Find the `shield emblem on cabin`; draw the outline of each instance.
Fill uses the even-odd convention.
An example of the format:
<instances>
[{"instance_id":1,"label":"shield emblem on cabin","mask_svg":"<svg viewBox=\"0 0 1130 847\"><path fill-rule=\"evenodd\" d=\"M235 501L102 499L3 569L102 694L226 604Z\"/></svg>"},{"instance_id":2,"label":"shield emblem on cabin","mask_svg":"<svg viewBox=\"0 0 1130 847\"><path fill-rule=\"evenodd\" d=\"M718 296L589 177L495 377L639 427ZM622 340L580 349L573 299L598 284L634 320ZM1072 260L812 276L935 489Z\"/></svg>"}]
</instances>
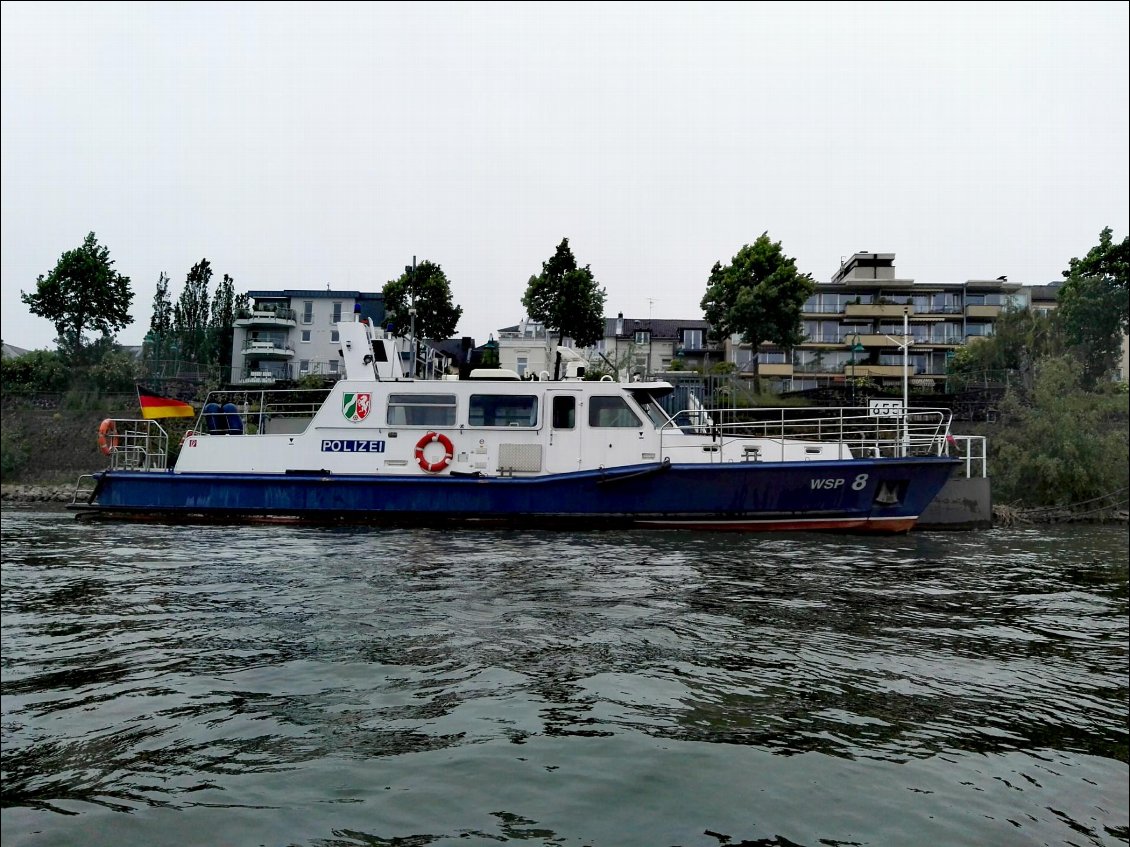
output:
<instances>
[{"instance_id":1,"label":"shield emblem on cabin","mask_svg":"<svg viewBox=\"0 0 1130 847\"><path fill-rule=\"evenodd\" d=\"M364 420L369 414L371 407L371 393L350 393L348 392L343 394L343 414L346 419L353 422L358 422Z\"/></svg>"}]
</instances>

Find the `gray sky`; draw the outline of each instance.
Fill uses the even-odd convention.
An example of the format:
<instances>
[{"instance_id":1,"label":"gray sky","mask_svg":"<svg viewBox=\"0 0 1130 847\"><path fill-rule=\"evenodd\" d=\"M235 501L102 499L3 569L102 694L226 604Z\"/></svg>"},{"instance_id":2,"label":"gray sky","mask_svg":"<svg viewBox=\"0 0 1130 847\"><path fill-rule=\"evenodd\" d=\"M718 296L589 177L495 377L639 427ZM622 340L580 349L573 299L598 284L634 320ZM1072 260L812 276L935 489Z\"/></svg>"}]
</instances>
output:
<instances>
[{"instance_id":1,"label":"gray sky","mask_svg":"<svg viewBox=\"0 0 1130 847\"><path fill-rule=\"evenodd\" d=\"M92 230L134 287L133 323L118 336L123 343L138 344L148 327L156 279L165 270L175 299L192 264L207 257L217 280L228 272L239 290L326 287L378 291L416 257L441 263L464 314L457 331L485 342L489 333L520 320L525 285L564 236L607 291L606 315L698 319L708 270L766 231L804 271L826 282L846 255L862 250L895 253L899 276L925 283L999 277L1037 285L1060 278L1070 258L1087 253L1107 225L1119 241L1128 233L1128 3L602 3L598 4L72 3L2 2L2 338L27 349L53 347L54 327L29 313L18 297Z\"/></svg>"}]
</instances>

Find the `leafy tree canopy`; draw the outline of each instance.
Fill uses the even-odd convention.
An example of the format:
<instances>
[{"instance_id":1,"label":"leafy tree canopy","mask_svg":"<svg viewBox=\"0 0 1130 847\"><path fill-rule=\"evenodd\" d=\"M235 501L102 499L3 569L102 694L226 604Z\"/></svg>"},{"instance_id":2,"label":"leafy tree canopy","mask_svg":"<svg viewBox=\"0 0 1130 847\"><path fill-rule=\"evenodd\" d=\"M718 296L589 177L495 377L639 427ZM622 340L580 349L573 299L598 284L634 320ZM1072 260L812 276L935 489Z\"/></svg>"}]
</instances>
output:
<instances>
[{"instance_id":1,"label":"leafy tree canopy","mask_svg":"<svg viewBox=\"0 0 1130 847\"><path fill-rule=\"evenodd\" d=\"M111 336L133 322L129 312L133 296L129 278L114 270L108 248L98 243L94 232L90 232L80 247L63 253L53 270L45 277L41 275L37 278L36 291L30 294L21 291L21 299L33 313L54 323L60 352L79 360L83 359L84 333L95 330L104 336Z\"/></svg>"},{"instance_id":2,"label":"leafy tree canopy","mask_svg":"<svg viewBox=\"0 0 1130 847\"><path fill-rule=\"evenodd\" d=\"M179 342L181 357L191 361L205 362L209 357L207 331L209 323L209 293L208 288L212 275L211 263L205 258L193 266L187 275L184 288L173 311L174 330Z\"/></svg>"},{"instance_id":3,"label":"leafy tree canopy","mask_svg":"<svg viewBox=\"0 0 1130 847\"><path fill-rule=\"evenodd\" d=\"M579 267L569 245L567 238L563 238L552 257L542 263L542 274L530 277L522 302L530 319L543 323L548 331L555 330L559 336L559 343L569 336L580 347L590 347L604 336L604 306L607 292L596 281L589 266Z\"/></svg>"},{"instance_id":4,"label":"leafy tree canopy","mask_svg":"<svg viewBox=\"0 0 1130 847\"><path fill-rule=\"evenodd\" d=\"M173 327L173 308L169 294L169 277L165 272L161 272L157 281L150 324L150 331L154 336L163 338L169 335Z\"/></svg>"},{"instance_id":5,"label":"leafy tree canopy","mask_svg":"<svg viewBox=\"0 0 1130 847\"><path fill-rule=\"evenodd\" d=\"M1042 359L1062 352L1063 341L1056 322L1052 317L1038 314L1026 308L1022 309L1007 309L1000 314L995 324L993 336L964 345L957 350L948 367L948 373L974 382L986 378L995 381L1004 380L1006 374L1016 374L1024 388L1032 388L1036 364Z\"/></svg>"},{"instance_id":6,"label":"leafy tree canopy","mask_svg":"<svg viewBox=\"0 0 1130 847\"><path fill-rule=\"evenodd\" d=\"M772 242L766 231L752 244L745 244L726 266L716 262L711 270L701 305L714 337L720 340L733 334L739 335L743 342L751 344L754 354L763 342L771 342L787 349L794 347L804 339L801 318L803 304L814 292L815 286L811 275L798 273L795 260L784 255L779 242ZM754 371L756 380L758 361L755 355Z\"/></svg>"},{"instance_id":7,"label":"leafy tree canopy","mask_svg":"<svg viewBox=\"0 0 1130 847\"><path fill-rule=\"evenodd\" d=\"M1127 404L1125 391L1110 383L1098 392L1087 392L1081 387L1082 365L1072 356L1047 356L1037 363L1032 391L1011 387L1000 407L1001 425L991 436L994 499L1029 506L1069 506L1125 489L1128 484Z\"/></svg>"},{"instance_id":8,"label":"leafy tree canopy","mask_svg":"<svg viewBox=\"0 0 1130 847\"><path fill-rule=\"evenodd\" d=\"M40 392L62 392L68 387L71 371L59 352L40 350L28 352L23 356L0 359L0 384L4 393L21 394Z\"/></svg>"},{"instance_id":9,"label":"leafy tree canopy","mask_svg":"<svg viewBox=\"0 0 1130 847\"><path fill-rule=\"evenodd\" d=\"M409 309L414 306L416 310L414 326L417 337L440 340L453 337L463 309L453 304L449 280L439 264L425 260L417 265L406 267L404 272L398 279L390 281L382 288L387 321L394 324L399 335L407 335L413 324Z\"/></svg>"},{"instance_id":10,"label":"leafy tree canopy","mask_svg":"<svg viewBox=\"0 0 1130 847\"><path fill-rule=\"evenodd\" d=\"M1068 342L1078 347L1084 363L1084 380L1091 385L1115 367L1120 355L1123 337L1130 331L1130 299L1127 294L1130 277L1130 236L1115 244L1109 226L1100 233L1099 244L1091 249L1082 259L1072 258L1063 274L1066 280L1058 295L1059 304L1058 317Z\"/></svg>"}]
</instances>

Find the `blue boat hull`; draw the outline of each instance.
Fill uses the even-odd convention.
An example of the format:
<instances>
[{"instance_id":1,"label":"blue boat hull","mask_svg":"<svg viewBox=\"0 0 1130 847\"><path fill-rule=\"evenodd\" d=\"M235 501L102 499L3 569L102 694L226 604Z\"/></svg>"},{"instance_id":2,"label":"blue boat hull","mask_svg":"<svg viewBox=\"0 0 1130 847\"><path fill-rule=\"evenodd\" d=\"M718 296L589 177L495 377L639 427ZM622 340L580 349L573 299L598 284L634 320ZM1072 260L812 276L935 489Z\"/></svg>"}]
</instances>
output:
<instances>
[{"instance_id":1,"label":"blue boat hull","mask_svg":"<svg viewBox=\"0 0 1130 847\"><path fill-rule=\"evenodd\" d=\"M580 528L639 526L731 530L834 530L906 532L945 484L958 462L950 458L930 456L826 462L699 464L649 464L538 477L335 475L312 471L265 474L190 473L139 471L107 471L95 476L98 482L88 504L74 506L85 515L119 518L197 521L283 520L314 523L349 523L417 525L494 524Z\"/></svg>"}]
</instances>

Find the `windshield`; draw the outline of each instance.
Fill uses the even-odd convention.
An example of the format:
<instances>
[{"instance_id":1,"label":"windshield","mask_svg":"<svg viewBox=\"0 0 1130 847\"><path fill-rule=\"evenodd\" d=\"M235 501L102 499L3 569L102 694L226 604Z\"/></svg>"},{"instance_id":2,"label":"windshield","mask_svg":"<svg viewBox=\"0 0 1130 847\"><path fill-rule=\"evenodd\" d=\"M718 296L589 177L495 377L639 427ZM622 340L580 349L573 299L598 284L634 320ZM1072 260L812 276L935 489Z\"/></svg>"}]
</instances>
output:
<instances>
[{"instance_id":1,"label":"windshield","mask_svg":"<svg viewBox=\"0 0 1130 847\"><path fill-rule=\"evenodd\" d=\"M671 419L662 406L652 393L648 391L630 391L631 396L640 406L652 423L655 428L661 428L671 423Z\"/></svg>"}]
</instances>

